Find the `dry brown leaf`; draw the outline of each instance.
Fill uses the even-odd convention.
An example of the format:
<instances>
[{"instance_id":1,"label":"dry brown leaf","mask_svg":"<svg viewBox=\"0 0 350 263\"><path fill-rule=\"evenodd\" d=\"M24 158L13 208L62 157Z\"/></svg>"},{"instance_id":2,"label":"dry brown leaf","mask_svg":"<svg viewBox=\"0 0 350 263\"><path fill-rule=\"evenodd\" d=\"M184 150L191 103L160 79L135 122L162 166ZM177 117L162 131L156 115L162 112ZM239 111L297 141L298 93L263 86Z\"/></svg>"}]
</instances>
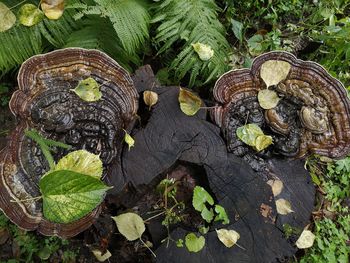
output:
<instances>
[{"instance_id":1,"label":"dry brown leaf","mask_svg":"<svg viewBox=\"0 0 350 263\"><path fill-rule=\"evenodd\" d=\"M309 230L303 230L303 231L300 236L296 242L296 246L300 249L304 249L312 247L315 239L315 235Z\"/></svg>"},{"instance_id":2,"label":"dry brown leaf","mask_svg":"<svg viewBox=\"0 0 350 263\"><path fill-rule=\"evenodd\" d=\"M258 94L258 101L260 106L264 109L270 109L275 108L280 100L280 99L275 91L264 89L265 90L260 90Z\"/></svg>"},{"instance_id":3,"label":"dry brown leaf","mask_svg":"<svg viewBox=\"0 0 350 263\"><path fill-rule=\"evenodd\" d=\"M262 64L260 71L260 76L264 81L267 87L269 87L273 85L277 85L279 83L287 77L291 68L291 66L288 62L277 60L269 60Z\"/></svg>"},{"instance_id":4,"label":"dry brown leaf","mask_svg":"<svg viewBox=\"0 0 350 263\"><path fill-rule=\"evenodd\" d=\"M240 237L240 234L234 230L222 229L218 229L220 230L216 230L218 238L226 247L230 248L235 245Z\"/></svg>"},{"instance_id":5,"label":"dry brown leaf","mask_svg":"<svg viewBox=\"0 0 350 263\"><path fill-rule=\"evenodd\" d=\"M157 103L158 99L158 95L157 93L152 91L147 90L145 91L144 91L143 95L143 99L146 105L149 106L149 109L154 105Z\"/></svg>"},{"instance_id":6,"label":"dry brown leaf","mask_svg":"<svg viewBox=\"0 0 350 263\"><path fill-rule=\"evenodd\" d=\"M282 215L286 215L290 213L294 212L291 207L291 206L290 202L284 199L280 199L276 200L276 205L277 213Z\"/></svg>"},{"instance_id":7,"label":"dry brown leaf","mask_svg":"<svg viewBox=\"0 0 350 263\"><path fill-rule=\"evenodd\" d=\"M267 184L271 186L272 190L274 196L278 196L281 192L283 188L283 182L280 180L270 180L266 182L268 183Z\"/></svg>"},{"instance_id":8,"label":"dry brown leaf","mask_svg":"<svg viewBox=\"0 0 350 263\"><path fill-rule=\"evenodd\" d=\"M42 0L41 3L41 8L43 11L46 17L52 20L56 20L60 18L63 14L64 10L64 4L65 6L64 0Z\"/></svg>"}]
</instances>

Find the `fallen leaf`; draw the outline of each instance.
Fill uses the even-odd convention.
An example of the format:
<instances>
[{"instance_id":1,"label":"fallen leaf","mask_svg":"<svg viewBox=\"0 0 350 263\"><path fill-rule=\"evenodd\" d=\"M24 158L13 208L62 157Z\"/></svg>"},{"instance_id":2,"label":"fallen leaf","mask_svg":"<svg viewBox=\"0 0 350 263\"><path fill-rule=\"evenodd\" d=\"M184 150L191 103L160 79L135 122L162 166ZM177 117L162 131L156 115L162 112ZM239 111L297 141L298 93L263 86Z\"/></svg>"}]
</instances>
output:
<instances>
[{"instance_id":1,"label":"fallen leaf","mask_svg":"<svg viewBox=\"0 0 350 263\"><path fill-rule=\"evenodd\" d=\"M278 196L281 192L283 188L283 182L280 180L269 180L268 179L267 184L271 186L272 190L274 196Z\"/></svg>"},{"instance_id":2,"label":"fallen leaf","mask_svg":"<svg viewBox=\"0 0 350 263\"><path fill-rule=\"evenodd\" d=\"M222 229L218 230L216 230L218 238L226 247L230 248L235 245L240 237L240 234L234 230Z\"/></svg>"},{"instance_id":3,"label":"fallen leaf","mask_svg":"<svg viewBox=\"0 0 350 263\"><path fill-rule=\"evenodd\" d=\"M124 140L128 145L129 149L130 152L131 147L134 147L135 142L133 138L128 134L126 130L124 130L125 133Z\"/></svg>"},{"instance_id":4,"label":"fallen leaf","mask_svg":"<svg viewBox=\"0 0 350 263\"><path fill-rule=\"evenodd\" d=\"M315 235L309 230L303 230L303 231L300 236L296 242L296 246L300 249L304 249L312 247L315 239Z\"/></svg>"},{"instance_id":5,"label":"fallen leaf","mask_svg":"<svg viewBox=\"0 0 350 263\"><path fill-rule=\"evenodd\" d=\"M93 249L92 252L96 258L99 262L103 262L110 258L112 255L108 249L105 253L101 254L103 253L101 251L97 249Z\"/></svg>"},{"instance_id":6,"label":"fallen leaf","mask_svg":"<svg viewBox=\"0 0 350 263\"><path fill-rule=\"evenodd\" d=\"M240 127L236 129L236 134L240 140L241 140L248 145L253 146L255 146L256 140L256 138L260 135L264 135L263 131L261 129L258 125L254 124L247 124L245 125Z\"/></svg>"},{"instance_id":7,"label":"fallen leaf","mask_svg":"<svg viewBox=\"0 0 350 263\"><path fill-rule=\"evenodd\" d=\"M128 212L112 218L116 223L119 232L130 241L133 241L140 238L145 231L145 225L143 220L138 214L134 213Z\"/></svg>"},{"instance_id":8,"label":"fallen leaf","mask_svg":"<svg viewBox=\"0 0 350 263\"><path fill-rule=\"evenodd\" d=\"M198 252L203 249L203 248L205 244L205 238L202 236L197 237L194 233L190 233L186 235L185 240L185 244L188 250L188 251L193 252Z\"/></svg>"},{"instance_id":9,"label":"fallen leaf","mask_svg":"<svg viewBox=\"0 0 350 263\"><path fill-rule=\"evenodd\" d=\"M182 112L189 116L192 116L196 114L200 108L202 103L201 99L197 96L191 92L187 90L180 88L180 90L178 100L180 104L180 109L181 107Z\"/></svg>"},{"instance_id":10,"label":"fallen leaf","mask_svg":"<svg viewBox=\"0 0 350 263\"><path fill-rule=\"evenodd\" d=\"M59 160L54 170L68 170L87 175L94 176L98 178L101 178L103 170L103 164L99 156L89 152L85 150L78 150L70 153L65 156Z\"/></svg>"},{"instance_id":11,"label":"fallen leaf","mask_svg":"<svg viewBox=\"0 0 350 263\"><path fill-rule=\"evenodd\" d=\"M258 93L258 101L260 106L264 109L271 109L277 106L277 105L280 100L277 93L276 92L272 90L264 89L265 90L260 90Z\"/></svg>"},{"instance_id":12,"label":"fallen leaf","mask_svg":"<svg viewBox=\"0 0 350 263\"><path fill-rule=\"evenodd\" d=\"M258 152L263 150L269 146L273 143L273 138L271 136L265 135L258 135L255 141L255 145L254 147Z\"/></svg>"},{"instance_id":13,"label":"fallen leaf","mask_svg":"<svg viewBox=\"0 0 350 263\"><path fill-rule=\"evenodd\" d=\"M147 90L145 91L144 91L143 95L143 99L146 105L149 106L149 109L154 105L157 103L158 99L158 95L157 93L152 91Z\"/></svg>"},{"instance_id":14,"label":"fallen leaf","mask_svg":"<svg viewBox=\"0 0 350 263\"><path fill-rule=\"evenodd\" d=\"M102 97L102 93L101 93L99 84L92 78L90 77L80 81L75 89L71 89L71 91L75 92L81 99L88 102L92 102L100 100Z\"/></svg>"},{"instance_id":15,"label":"fallen leaf","mask_svg":"<svg viewBox=\"0 0 350 263\"><path fill-rule=\"evenodd\" d=\"M0 32L4 32L12 28L16 21L16 17L15 15L4 3L0 2Z\"/></svg>"},{"instance_id":16,"label":"fallen leaf","mask_svg":"<svg viewBox=\"0 0 350 263\"><path fill-rule=\"evenodd\" d=\"M42 0L41 3L41 8L43 11L46 17L52 20L56 20L60 18L63 14L64 10L64 0Z\"/></svg>"},{"instance_id":17,"label":"fallen leaf","mask_svg":"<svg viewBox=\"0 0 350 263\"><path fill-rule=\"evenodd\" d=\"M269 87L273 85L277 85L279 83L287 77L291 68L291 65L287 62L279 60L269 60L262 64L260 71L260 76L263 80L265 83L267 87Z\"/></svg>"},{"instance_id":18,"label":"fallen leaf","mask_svg":"<svg viewBox=\"0 0 350 263\"><path fill-rule=\"evenodd\" d=\"M198 55L199 57L202 61L206 61L212 58L214 54L214 50L208 45L197 42L198 43L192 44L192 46L194 50Z\"/></svg>"},{"instance_id":19,"label":"fallen leaf","mask_svg":"<svg viewBox=\"0 0 350 263\"><path fill-rule=\"evenodd\" d=\"M266 204L262 203L260 207L260 212L263 217L268 218L272 218L272 207Z\"/></svg>"},{"instance_id":20,"label":"fallen leaf","mask_svg":"<svg viewBox=\"0 0 350 263\"><path fill-rule=\"evenodd\" d=\"M29 27L30 27L37 24L41 21L43 20L44 16L43 12L34 5L32 4L24 4L19 10L18 17L19 15L19 22L23 25Z\"/></svg>"},{"instance_id":21,"label":"fallen leaf","mask_svg":"<svg viewBox=\"0 0 350 263\"><path fill-rule=\"evenodd\" d=\"M280 199L276 200L276 205L277 213L282 215L286 215L290 213L294 212L291 208L291 206L290 202L284 199Z\"/></svg>"}]
</instances>

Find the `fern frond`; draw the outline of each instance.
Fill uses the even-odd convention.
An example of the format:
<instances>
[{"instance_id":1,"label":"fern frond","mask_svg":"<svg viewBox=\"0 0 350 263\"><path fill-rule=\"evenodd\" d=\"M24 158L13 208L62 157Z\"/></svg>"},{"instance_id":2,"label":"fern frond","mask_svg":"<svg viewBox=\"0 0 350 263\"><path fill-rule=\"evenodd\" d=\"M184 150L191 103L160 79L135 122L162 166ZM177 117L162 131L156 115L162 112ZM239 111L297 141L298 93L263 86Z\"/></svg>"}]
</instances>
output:
<instances>
[{"instance_id":1,"label":"fern frond","mask_svg":"<svg viewBox=\"0 0 350 263\"><path fill-rule=\"evenodd\" d=\"M190 78L189 87L193 86L197 81L197 84L204 84L228 70L228 57L230 50L230 46L225 37L226 32L224 27L219 21L217 12L220 10L213 0L166 0L159 3L155 11L155 15L152 20L152 23L159 23L156 32L155 41L160 47L157 53L162 53L166 51L171 47L182 45L181 51L173 61L170 67L175 73L175 77L179 80L183 79L189 72ZM198 42L208 45L214 50L214 56L208 61L201 61L193 49L191 44Z\"/></svg>"}]
</instances>

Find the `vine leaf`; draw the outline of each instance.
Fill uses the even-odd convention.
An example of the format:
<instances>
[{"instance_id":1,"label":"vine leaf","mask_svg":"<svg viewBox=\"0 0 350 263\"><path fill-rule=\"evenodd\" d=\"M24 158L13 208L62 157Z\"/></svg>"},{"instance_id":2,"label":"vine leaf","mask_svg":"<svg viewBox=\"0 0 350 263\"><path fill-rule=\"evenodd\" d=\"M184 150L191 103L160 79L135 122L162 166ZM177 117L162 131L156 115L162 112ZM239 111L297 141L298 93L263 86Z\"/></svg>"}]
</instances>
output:
<instances>
[{"instance_id":1,"label":"vine leaf","mask_svg":"<svg viewBox=\"0 0 350 263\"><path fill-rule=\"evenodd\" d=\"M309 230L303 230L303 231L300 236L296 242L296 246L300 249L304 249L312 247L315 239L315 235Z\"/></svg>"},{"instance_id":2,"label":"vine leaf","mask_svg":"<svg viewBox=\"0 0 350 263\"><path fill-rule=\"evenodd\" d=\"M182 112L189 116L192 116L196 114L200 108L202 103L201 99L197 96L191 92L187 90L180 88L180 90L178 100L180 104L180 109L181 107Z\"/></svg>"},{"instance_id":3,"label":"vine leaf","mask_svg":"<svg viewBox=\"0 0 350 263\"><path fill-rule=\"evenodd\" d=\"M99 156L89 152L85 150L78 150L70 153L65 156L59 160L54 170L68 170L83 174L84 174L96 177L99 179L101 178L103 171L103 164Z\"/></svg>"},{"instance_id":4,"label":"vine leaf","mask_svg":"<svg viewBox=\"0 0 350 263\"><path fill-rule=\"evenodd\" d=\"M260 71L260 77L262 78L265 83L267 87L269 87L273 85L277 85L279 83L287 77L291 68L291 66L288 62L284 61L276 60L268 60L262 64Z\"/></svg>"},{"instance_id":5,"label":"vine leaf","mask_svg":"<svg viewBox=\"0 0 350 263\"><path fill-rule=\"evenodd\" d=\"M208 203L211 205L215 204L213 199L210 195L203 187L197 186L194 188L193 195L192 204L195 209L196 210L200 212L205 208L206 208L206 203Z\"/></svg>"},{"instance_id":6,"label":"vine leaf","mask_svg":"<svg viewBox=\"0 0 350 263\"><path fill-rule=\"evenodd\" d=\"M234 230L222 229L218 229L220 230L216 230L218 238L226 247L230 248L235 245L240 237L240 234Z\"/></svg>"},{"instance_id":7,"label":"vine leaf","mask_svg":"<svg viewBox=\"0 0 350 263\"><path fill-rule=\"evenodd\" d=\"M143 220L138 214L128 212L130 213L125 213L118 216L112 218L115 222L117 226L118 230L127 240L132 241L137 240L135 239L140 239L142 235L145 231L145 225Z\"/></svg>"},{"instance_id":8,"label":"vine leaf","mask_svg":"<svg viewBox=\"0 0 350 263\"><path fill-rule=\"evenodd\" d=\"M260 90L258 93L258 101L260 106L264 109L270 109L275 108L280 100L280 99L275 91L264 89L265 90Z\"/></svg>"},{"instance_id":9,"label":"vine leaf","mask_svg":"<svg viewBox=\"0 0 350 263\"><path fill-rule=\"evenodd\" d=\"M0 32L4 32L12 28L16 21L16 17L14 14L4 3L0 2Z\"/></svg>"},{"instance_id":10,"label":"vine leaf","mask_svg":"<svg viewBox=\"0 0 350 263\"><path fill-rule=\"evenodd\" d=\"M275 201L276 205L277 213L282 215L286 215L290 213L294 212L291 207L291 206L290 202L284 199L279 199Z\"/></svg>"},{"instance_id":11,"label":"vine leaf","mask_svg":"<svg viewBox=\"0 0 350 263\"><path fill-rule=\"evenodd\" d=\"M88 102L92 102L100 100L102 97L102 92L100 91L100 87L98 83L92 78L90 77L80 81L75 89L71 89L71 91L75 92L81 99Z\"/></svg>"},{"instance_id":12,"label":"vine leaf","mask_svg":"<svg viewBox=\"0 0 350 263\"><path fill-rule=\"evenodd\" d=\"M158 95L157 93L152 91L147 90L145 91L144 91L143 95L143 99L146 105L149 106L149 109L158 102Z\"/></svg>"},{"instance_id":13,"label":"vine leaf","mask_svg":"<svg viewBox=\"0 0 350 263\"><path fill-rule=\"evenodd\" d=\"M31 4L24 4L19 10L18 17L19 15L19 22L23 25L29 27L30 27L37 24L41 21L43 20L44 16L43 12L36 7L35 5Z\"/></svg>"},{"instance_id":14,"label":"vine leaf","mask_svg":"<svg viewBox=\"0 0 350 263\"><path fill-rule=\"evenodd\" d=\"M60 18L63 14L64 10L64 0L42 0L41 3L41 8L43 11L46 17L52 20L56 20Z\"/></svg>"},{"instance_id":15,"label":"vine leaf","mask_svg":"<svg viewBox=\"0 0 350 263\"><path fill-rule=\"evenodd\" d=\"M215 216L215 221L221 221L219 220L223 221L223 224L229 224L230 221L225 210L225 208L219 205L215 205L215 211L217 214L216 218Z\"/></svg>"},{"instance_id":16,"label":"vine leaf","mask_svg":"<svg viewBox=\"0 0 350 263\"><path fill-rule=\"evenodd\" d=\"M132 136L129 135L125 129L124 131L125 133L124 140L128 145L129 148L128 148L130 152L131 147L134 147L135 141L132 137Z\"/></svg>"},{"instance_id":17,"label":"vine leaf","mask_svg":"<svg viewBox=\"0 0 350 263\"><path fill-rule=\"evenodd\" d=\"M194 50L198 55L201 60L204 61L210 60L213 56L214 54L214 50L208 45L197 42L198 43L192 44L192 46Z\"/></svg>"},{"instance_id":18,"label":"vine leaf","mask_svg":"<svg viewBox=\"0 0 350 263\"><path fill-rule=\"evenodd\" d=\"M203 249L203 248L205 244L205 238L202 236L197 237L196 234L192 233L190 233L186 235L185 240L185 244L188 250L188 251L193 252L198 252Z\"/></svg>"},{"instance_id":19,"label":"vine leaf","mask_svg":"<svg viewBox=\"0 0 350 263\"><path fill-rule=\"evenodd\" d=\"M56 223L69 223L77 220L85 216L95 208L103 201L106 191L111 188L95 177L67 170L51 171L40 179L39 185L43 200L43 213L45 218L50 221Z\"/></svg>"}]
</instances>

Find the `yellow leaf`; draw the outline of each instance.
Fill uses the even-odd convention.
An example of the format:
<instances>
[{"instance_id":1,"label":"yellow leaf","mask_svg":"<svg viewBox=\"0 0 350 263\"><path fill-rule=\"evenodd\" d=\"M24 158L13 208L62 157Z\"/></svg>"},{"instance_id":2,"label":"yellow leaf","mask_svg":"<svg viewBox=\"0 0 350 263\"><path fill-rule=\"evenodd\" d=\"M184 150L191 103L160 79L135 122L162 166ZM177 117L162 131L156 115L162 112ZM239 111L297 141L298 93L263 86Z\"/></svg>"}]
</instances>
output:
<instances>
[{"instance_id":1,"label":"yellow leaf","mask_svg":"<svg viewBox=\"0 0 350 263\"><path fill-rule=\"evenodd\" d=\"M4 32L12 28L16 21L16 17L14 14L4 3L0 2L0 32Z\"/></svg>"},{"instance_id":2,"label":"yellow leaf","mask_svg":"<svg viewBox=\"0 0 350 263\"><path fill-rule=\"evenodd\" d=\"M296 246L300 249L304 249L312 247L315 239L315 236L311 231L307 230L303 230L303 231L300 236L296 242Z\"/></svg>"},{"instance_id":3,"label":"yellow leaf","mask_svg":"<svg viewBox=\"0 0 350 263\"><path fill-rule=\"evenodd\" d=\"M260 90L258 94L258 101L260 106L264 109L271 109L277 106L277 105L280 100L280 99L275 91L264 89L265 90Z\"/></svg>"},{"instance_id":4,"label":"yellow leaf","mask_svg":"<svg viewBox=\"0 0 350 263\"><path fill-rule=\"evenodd\" d=\"M206 61L212 58L214 54L214 50L208 45L197 42L198 43L192 44L192 46L193 48L198 55L199 57L202 61Z\"/></svg>"},{"instance_id":5,"label":"yellow leaf","mask_svg":"<svg viewBox=\"0 0 350 263\"><path fill-rule=\"evenodd\" d=\"M75 92L81 99L88 102L92 102L100 100L102 97L102 92L100 91L100 87L98 83L92 78L90 77L80 81L75 89L71 89L71 91Z\"/></svg>"},{"instance_id":6,"label":"yellow leaf","mask_svg":"<svg viewBox=\"0 0 350 263\"><path fill-rule=\"evenodd\" d=\"M276 200L276 205L277 213L282 215L286 215L290 213L294 212L291 208L291 206L290 202L284 199L280 199Z\"/></svg>"},{"instance_id":7,"label":"yellow leaf","mask_svg":"<svg viewBox=\"0 0 350 263\"><path fill-rule=\"evenodd\" d=\"M24 4L20 9L18 14L19 18L19 21L22 25L27 26L29 27L37 24L43 19L44 15L42 11L38 9L35 5L31 4Z\"/></svg>"},{"instance_id":8,"label":"yellow leaf","mask_svg":"<svg viewBox=\"0 0 350 263\"><path fill-rule=\"evenodd\" d=\"M240 237L240 234L234 230L222 229L218 230L216 230L218 238L226 247L230 248L235 245Z\"/></svg>"},{"instance_id":9,"label":"yellow leaf","mask_svg":"<svg viewBox=\"0 0 350 263\"><path fill-rule=\"evenodd\" d=\"M273 140L271 136L265 135L258 135L255 141L255 148L258 152L259 151L263 150L273 143Z\"/></svg>"},{"instance_id":10,"label":"yellow leaf","mask_svg":"<svg viewBox=\"0 0 350 263\"><path fill-rule=\"evenodd\" d=\"M52 20L56 20L60 18L63 14L64 10L64 0L42 0L41 3L41 8L43 11L46 17Z\"/></svg>"},{"instance_id":11,"label":"yellow leaf","mask_svg":"<svg viewBox=\"0 0 350 263\"><path fill-rule=\"evenodd\" d=\"M144 91L143 95L143 99L146 105L149 106L149 109L154 105L157 103L158 99L158 95L157 93L152 91L147 90L145 91Z\"/></svg>"},{"instance_id":12,"label":"yellow leaf","mask_svg":"<svg viewBox=\"0 0 350 263\"><path fill-rule=\"evenodd\" d=\"M197 96L191 92L187 90L180 88L180 90L178 100L179 101L181 110L187 115L190 116L192 116L196 114L200 108L202 103L201 99Z\"/></svg>"},{"instance_id":13,"label":"yellow leaf","mask_svg":"<svg viewBox=\"0 0 350 263\"><path fill-rule=\"evenodd\" d=\"M130 151L131 146L132 147L134 147L134 143L135 143L134 139L125 131L127 130L124 130L125 134L124 140L128 145Z\"/></svg>"},{"instance_id":14,"label":"yellow leaf","mask_svg":"<svg viewBox=\"0 0 350 263\"><path fill-rule=\"evenodd\" d=\"M268 179L267 184L271 186L272 190L274 196L278 196L281 192L283 188L283 182L280 180L269 180Z\"/></svg>"},{"instance_id":15,"label":"yellow leaf","mask_svg":"<svg viewBox=\"0 0 350 263\"><path fill-rule=\"evenodd\" d=\"M133 241L137 239L142 238L141 237L145 230L145 225L142 218L137 214L136 213L132 213L128 212L130 213L125 213L115 217L112 217L116 224L119 232L130 241Z\"/></svg>"},{"instance_id":16,"label":"yellow leaf","mask_svg":"<svg viewBox=\"0 0 350 263\"><path fill-rule=\"evenodd\" d=\"M273 85L277 85L279 83L287 77L291 68L291 66L288 62L277 60L269 60L262 64L260 71L260 76L263 80L265 83L267 87L269 87Z\"/></svg>"},{"instance_id":17,"label":"yellow leaf","mask_svg":"<svg viewBox=\"0 0 350 263\"><path fill-rule=\"evenodd\" d=\"M92 252L96 258L99 262L103 262L110 258L113 255L107 250L103 255L101 251L97 249L93 249Z\"/></svg>"}]
</instances>

